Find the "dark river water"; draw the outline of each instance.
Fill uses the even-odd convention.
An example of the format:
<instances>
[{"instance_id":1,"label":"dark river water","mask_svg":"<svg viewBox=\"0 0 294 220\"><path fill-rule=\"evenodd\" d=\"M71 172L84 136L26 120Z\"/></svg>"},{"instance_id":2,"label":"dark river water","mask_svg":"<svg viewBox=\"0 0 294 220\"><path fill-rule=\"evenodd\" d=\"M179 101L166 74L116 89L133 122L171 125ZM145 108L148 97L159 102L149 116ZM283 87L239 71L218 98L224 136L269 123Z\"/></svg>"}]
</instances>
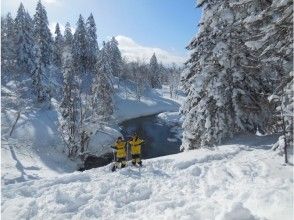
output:
<instances>
[{"instance_id":1,"label":"dark river water","mask_svg":"<svg viewBox=\"0 0 294 220\"><path fill-rule=\"evenodd\" d=\"M145 141L145 143L142 147L142 158L152 158L172 154L178 153L180 150L181 141L177 138L173 128L176 125L168 125L162 120L157 117L157 115L153 115L151 116L147 116L129 120L124 122L120 124L121 132L127 140L135 131L139 136L139 137Z\"/></svg>"},{"instance_id":2,"label":"dark river water","mask_svg":"<svg viewBox=\"0 0 294 220\"><path fill-rule=\"evenodd\" d=\"M127 141L132 135L135 131L139 136L139 137L145 141L145 143L142 147L142 151L141 156L144 159L157 157L166 155L173 154L180 152L181 139L177 137L176 129L181 125L172 124L168 124L163 120L158 118L156 114L151 116L141 117L139 118L128 120L120 124L121 132ZM84 170L102 166L109 164L113 161L113 154L107 154L101 157L89 156L86 160L84 164L84 168L80 169L81 171ZM130 154L127 158L131 159Z\"/></svg>"}]
</instances>

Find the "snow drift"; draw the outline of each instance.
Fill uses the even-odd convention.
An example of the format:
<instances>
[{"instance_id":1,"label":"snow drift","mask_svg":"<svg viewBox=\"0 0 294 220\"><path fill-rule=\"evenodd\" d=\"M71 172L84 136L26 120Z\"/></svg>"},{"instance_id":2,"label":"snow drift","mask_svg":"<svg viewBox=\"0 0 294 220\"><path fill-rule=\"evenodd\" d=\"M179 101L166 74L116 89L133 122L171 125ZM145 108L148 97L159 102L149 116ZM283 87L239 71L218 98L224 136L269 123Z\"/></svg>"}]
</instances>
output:
<instances>
[{"instance_id":1,"label":"snow drift","mask_svg":"<svg viewBox=\"0 0 294 220\"><path fill-rule=\"evenodd\" d=\"M118 219L214 219L222 220L235 219L250 219L290 220L293 216L293 179L291 166L284 166L282 157L270 149L277 137L264 137L251 136L239 139L227 145L220 146L214 150L208 149L202 149L143 161L145 167L141 169L130 167L111 173L110 166L89 170L82 173L77 172L60 177L29 181L22 183L7 185L2 188L2 217L6 219Z\"/></svg>"}]
</instances>

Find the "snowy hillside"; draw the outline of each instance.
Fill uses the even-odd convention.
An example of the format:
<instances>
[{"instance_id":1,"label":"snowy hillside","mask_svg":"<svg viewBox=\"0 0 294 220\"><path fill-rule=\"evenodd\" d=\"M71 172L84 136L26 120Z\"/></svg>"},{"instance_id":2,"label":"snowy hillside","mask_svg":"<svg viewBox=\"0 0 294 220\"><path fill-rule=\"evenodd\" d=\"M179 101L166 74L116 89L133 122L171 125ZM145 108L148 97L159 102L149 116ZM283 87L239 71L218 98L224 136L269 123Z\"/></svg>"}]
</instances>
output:
<instances>
[{"instance_id":1,"label":"snowy hillside","mask_svg":"<svg viewBox=\"0 0 294 220\"><path fill-rule=\"evenodd\" d=\"M245 136L235 139L231 143L212 149L202 149L148 160L144 161L144 167L140 170L131 166L111 174L110 165L81 173L77 172L60 177L37 180L3 186L2 191L2 218L7 220L24 219L169 219L189 219L194 220L199 219L247 220L257 219L280 220L289 220L293 218L292 206L293 202L293 185L292 166L284 166L282 157L275 152L270 150L277 137L273 136Z\"/></svg>"}]
</instances>

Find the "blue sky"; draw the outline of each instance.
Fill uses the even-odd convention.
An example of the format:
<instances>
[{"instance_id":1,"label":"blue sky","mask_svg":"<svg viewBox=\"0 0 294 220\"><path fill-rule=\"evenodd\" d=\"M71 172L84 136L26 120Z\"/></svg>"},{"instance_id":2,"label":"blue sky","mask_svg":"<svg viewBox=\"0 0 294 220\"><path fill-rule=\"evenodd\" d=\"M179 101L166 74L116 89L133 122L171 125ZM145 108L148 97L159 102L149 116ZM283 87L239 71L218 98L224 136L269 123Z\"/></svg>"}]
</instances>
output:
<instances>
[{"instance_id":1,"label":"blue sky","mask_svg":"<svg viewBox=\"0 0 294 220\"><path fill-rule=\"evenodd\" d=\"M113 36L120 36L119 42L126 53L133 51L135 46L137 50L144 49L146 53L149 48L154 52L163 52L162 57L171 55L175 57L186 57L187 53L185 47L196 33L198 24L201 14L201 10L195 7L195 0L43 0L42 2L46 8L51 29L57 21L63 26L68 20L74 28L80 13L85 18L92 12L96 21L98 38L99 42ZM2 0L1 7L2 14L9 12L14 16L21 0ZM25 7L33 16L35 9L37 0L22 0ZM127 47L132 46L132 51ZM147 52L146 56L151 55ZM139 51L135 52L139 55Z\"/></svg>"}]
</instances>

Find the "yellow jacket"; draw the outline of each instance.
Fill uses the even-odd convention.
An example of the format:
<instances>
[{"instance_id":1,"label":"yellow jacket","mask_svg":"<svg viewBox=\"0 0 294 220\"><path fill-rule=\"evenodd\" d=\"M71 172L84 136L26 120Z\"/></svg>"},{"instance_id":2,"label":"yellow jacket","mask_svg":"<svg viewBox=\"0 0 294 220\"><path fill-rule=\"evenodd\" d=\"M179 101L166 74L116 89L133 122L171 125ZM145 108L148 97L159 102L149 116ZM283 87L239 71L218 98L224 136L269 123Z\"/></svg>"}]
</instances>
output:
<instances>
[{"instance_id":1,"label":"yellow jacket","mask_svg":"<svg viewBox=\"0 0 294 220\"><path fill-rule=\"evenodd\" d=\"M139 138L138 137L135 141L134 137L131 141L129 141L130 146L131 144L131 154L141 154L141 145L145 142Z\"/></svg>"},{"instance_id":2,"label":"yellow jacket","mask_svg":"<svg viewBox=\"0 0 294 220\"><path fill-rule=\"evenodd\" d=\"M126 141L122 141L118 142L116 140L115 146L116 152L116 156L117 158L121 158L126 157L126 152L125 147L126 145Z\"/></svg>"}]
</instances>

